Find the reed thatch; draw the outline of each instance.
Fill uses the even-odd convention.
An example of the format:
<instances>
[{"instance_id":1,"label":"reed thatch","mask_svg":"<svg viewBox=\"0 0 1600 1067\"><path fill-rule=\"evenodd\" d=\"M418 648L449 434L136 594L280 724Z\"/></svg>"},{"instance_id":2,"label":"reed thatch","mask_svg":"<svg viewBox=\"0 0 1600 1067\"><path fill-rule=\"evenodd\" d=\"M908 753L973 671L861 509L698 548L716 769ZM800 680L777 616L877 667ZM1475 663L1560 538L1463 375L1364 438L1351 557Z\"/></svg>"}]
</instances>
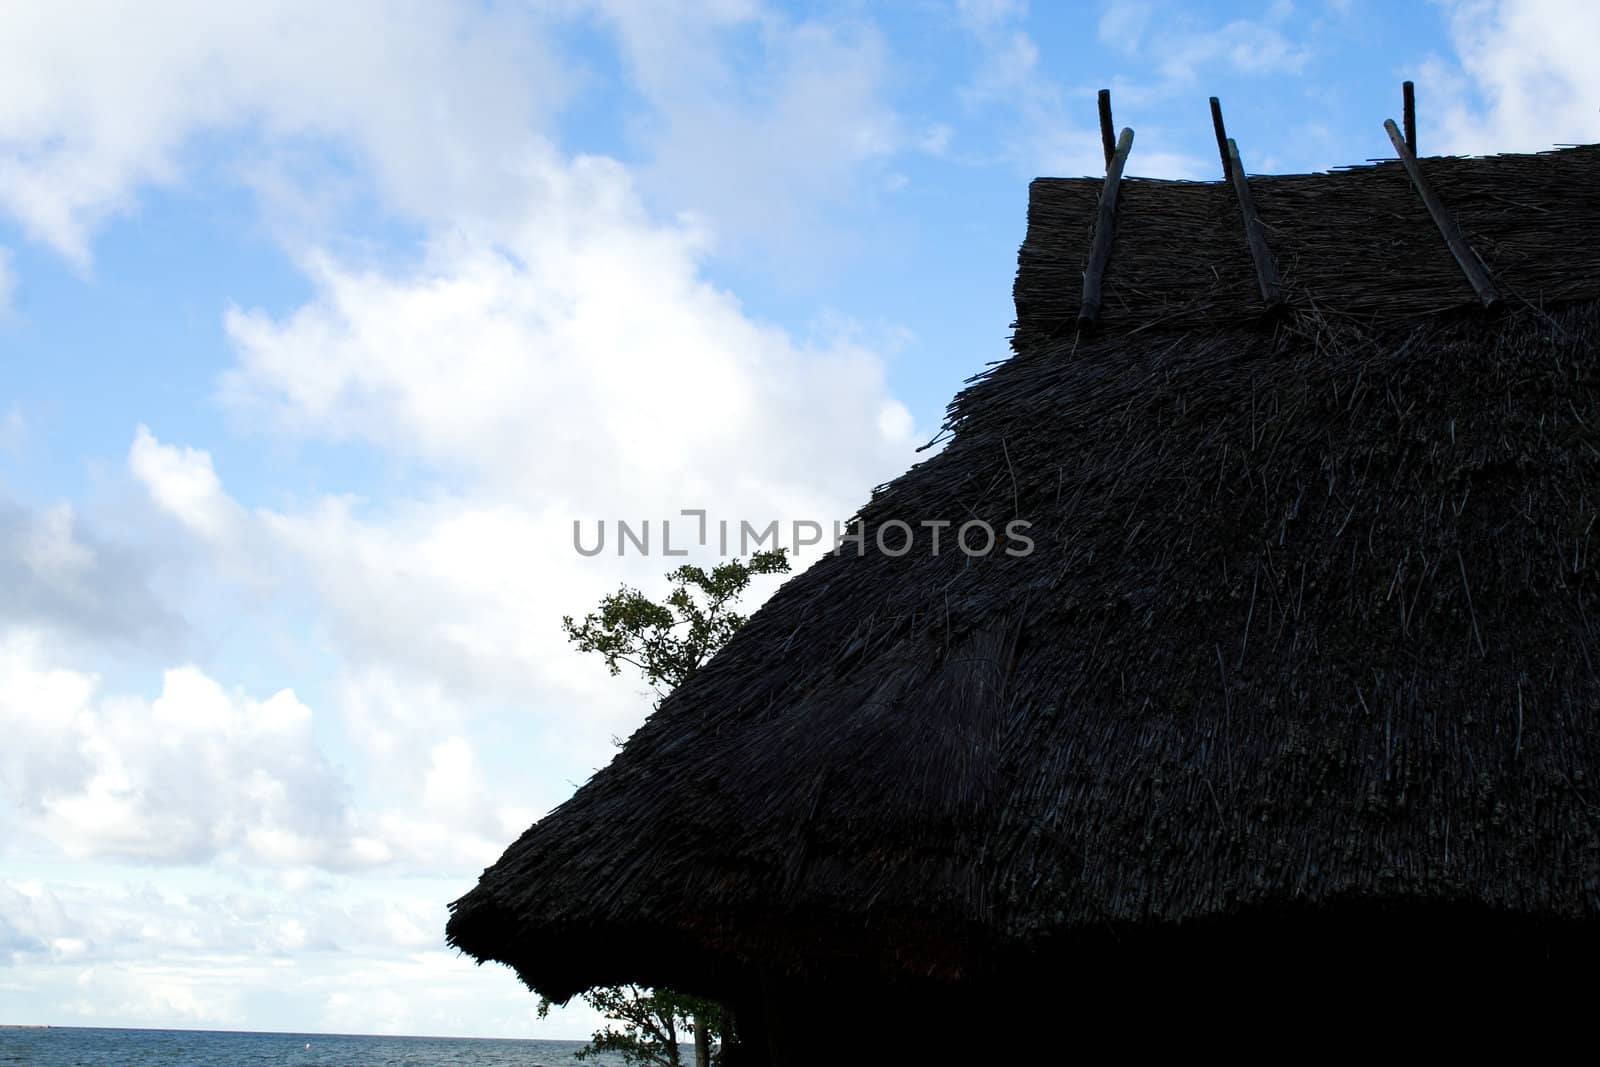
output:
<instances>
[{"instance_id":1,"label":"reed thatch","mask_svg":"<svg viewBox=\"0 0 1600 1067\"><path fill-rule=\"evenodd\" d=\"M1503 314L1484 314L1397 165L1251 181L1292 306L1264 323L1231 192L1221 184L1131 181L1121 204L1100 332L1078 338L1072 325L1098 181L1035 181L1017 283L1016 353L955 398L947 448L874 493L860 520L1031 522L1029 556L944 551L829 555L789 582L568 801L527 831L452 909L450 941L481 960L501 960L552 998L623 978L729 994L758 976L983 979L1029 959L1042 968L1083 957L1101 933L1120 944L1199 943L1253 917L1331 917L1320 930L1403 928L1378 916L1513 923L1507 942L1554 944L1600 916L1600 374L1600 149L1423 163L1509 299Z\"/></svg>"},{"instance_id":2,"label":"reed thatch","mask_svg":"<svg viewBox=\"0 0 1600 1067\"><path fill-rule=\"evenodd\" d=\"M1323 317L1351 316L1363 324L1402 323L1471 303L1473 292L1397 160L1321 174L1250 177L1250 190L1290 304ZM1510 300L1536 306L1595 298L1600 266L1600 203L1594 195L1600 173L1600 146L1583 146L1531 155L1423 159L1420 169ZM1260 310L1260 299L1233 191L1227 183L1162 181L1132 178L1121 183L1114 247L1102 298L1106 325L1208 328L1248 321ZM1040 177L1031 184L1027 239L1022 246L1014 293L1018 316L1014 345L1020 352L1075 331L1084 263L1101 182Z\"/></svg>"}]
</instances>

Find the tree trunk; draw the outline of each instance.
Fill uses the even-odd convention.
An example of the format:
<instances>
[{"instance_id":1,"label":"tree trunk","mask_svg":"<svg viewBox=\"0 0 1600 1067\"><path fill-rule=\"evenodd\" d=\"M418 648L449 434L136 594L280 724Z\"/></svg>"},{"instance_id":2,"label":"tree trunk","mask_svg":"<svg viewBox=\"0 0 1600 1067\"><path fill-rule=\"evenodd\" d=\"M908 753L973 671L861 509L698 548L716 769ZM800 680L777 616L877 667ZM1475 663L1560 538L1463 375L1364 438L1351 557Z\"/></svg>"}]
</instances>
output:
<instances>
[{"instance_id":1,"label":"tree trunk","mask_svg":"<svg viewBox=\"0 0 1600 1067\"><path fill-rule=\"evenodd\" d=\"M670 1067L681 1067L681 1061L677 1033L671 1010L662 1014L664 1020L667 1037L667 1054Z\"/></svg>"},{"instance_id":2,"label":"tree trunk","mask_svg":"<svg viewBox=\"0 0 1600 1067\"><path fill-rule=\"evenodd\" d=\"M694 1044L695 1054L695 1067L710 1067L711 1059L711 1048L710 1035L700 1018L696 1017L693 1021Z\"/></svg>"}]
</instances>

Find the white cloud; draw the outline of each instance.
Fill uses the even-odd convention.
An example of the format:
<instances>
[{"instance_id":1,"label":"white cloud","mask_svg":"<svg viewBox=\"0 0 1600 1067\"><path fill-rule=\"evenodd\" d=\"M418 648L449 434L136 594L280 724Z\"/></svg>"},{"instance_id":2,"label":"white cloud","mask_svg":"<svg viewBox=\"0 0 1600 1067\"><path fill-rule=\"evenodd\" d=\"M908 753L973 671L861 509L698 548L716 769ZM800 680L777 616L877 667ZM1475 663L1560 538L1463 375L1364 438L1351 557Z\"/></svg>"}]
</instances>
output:
<instances>
[{"instance_id":1,"label":"white cloud","mask_svg":"<svg viewBox=\"0 0 1600 1067\"><path fill-rule=\"evenodd\" d=\"M528 205L523 224L496 245L453 237L435 241L420 269L392 274L353 270L322 256L315 263L318 298L284 320L234 311L227 324L240 358L223 391L235 408L266 411L281 429L319 438L362 440L486 482L536 491L540 500L578 500L599 495L630 502L663 497L661 478L672 475L675 493L690 498L714 485L866 485L909 441L860 440L858 427L873 424L888 398L877 354L841 338L803 342L746 316L735 298L700 278L701 243L695 230L654 223L643 213L624 170L606 161L580 158L567 170L552 164L544 171L549 198Z\"/></svg>"},{"instance_id":2,"label":"white cloud","mask_svg":"<svg viewBox=\"0 0 1600 1067\"><path fill-rule=\"evenodd\" d=\"M1600 7L1585 0L1506 0L1502 2L1448 3L1449 33L1458 59L1454 63L1435 58L1425 67L1418 81L1419 140L1425 153L1464 154L1543 150L1560 143L1600 142L1600 66L1594 62L1593 43L1600 38Z\"/></svg>"},{"instance_id":3,"label":"white cloud","mask_svg":"<svg viewBox=\"0 0 1600 1067\"><path fill-rule=\"evenodd\" d=\"M128 461L131 472L147 489L153 501L161 508L208 540L228 539L236 534L242 519L241 509L223 493L208 453L190 448L176 449L160 445L142 423L137 428Z\"/></svg>"},{"instance_id":4,"label":"white cloud","mask_svg":"<svg viewBox=\"0 0 1600 1067\"><path fill-rule=\"evenodd\" d=\"M312 711L286 689L262 701L229 692L194 667L168 669L156 699L101 694L96 676L46 663L41 641L24 630L0 639L0 727L8 738L7 757L0 765L0 785L13 818L72 856L194 863L228 853L263 862L347 866L361 863L360 842L351 832L346 785L318 751L311 734Z\"/></svg>"},{"instance_id":5,"label":"white cloud","mask_svg":"<svg viewBox=\"0 0 1600 1067\"><path fill-rule=\"evenodd\" d=\"M1154 11L1153 5L1145 0L1119 0L1106 6L1097 25L1097 36L1101 42L1128 55L1137 52L1144 38Z\"/></svg>"},{"instance_id":6,"label":"white cloud","mask_svg":"<svg viewBox=\"0 0 1600 1067\"><path fill-rule=\"evenodd\" d=\"M91 233L110 215L135 211L141 187L182 183L193 168L195 135L248 128L253 136L230 163L273 210L276 227L304 238L340 208L378 193L380 205L425 224L492 228L503 212L518 210L527 189L529 161L548 149L545 136L578 79L548 43L564 24L595 12L615 39L646 110L635 126L647 183L663 205L711 220L727 245L752 235L801 241L827 218L820 204L853 196L857 169L896 150L901 140L896 115L881 99L888 65L882 40L870 23L836 24L791 20L758 3L457 5L423 2L276 0L223 8L197 0L155 0L132 7L109 0L90 0L68 11L37 3L0 6L0 211L83 268L91 262ZM333 149L360 173L356 183L311 146Z\"/></svg>"},{"instance_id":7,"label":"white cloud","mask_svg":"<svg viewBox=\"0 0 1600 1067\"><path fill-rule=\"evenodd\" d=\"M153 590L154 562L127 546L110 543L90 531L72 506L62 502L41 510L27 508L0 495L0 590L0 634L11 624L46 628L56 637L170 649L184 630L182 621L171 613Z\"/></svg>"},{"instance_id":8,"label":"white cloud","mask_svg":"<svg viewBox=\"0 0 1600 1067\"><path fill-rule=\"evenodd\" d=\"M1025 18L1028 12L1027 0L957 0L956 8L959 18L970 28L982 30L1004 23Z\"/></svg>"},{"instance_id":9,"label":"white cloud","mask_svg":"<svg viewBox=\"0 0 1600 1067\"><path fill-rule=\"evenodd\" d=\"M67 1008L81 1023L90 1023L101 1017L141 1020L149 1024L183 1028L204 1026L236 1027L242 1024L241 989L199 968L125 965L117 967L91 967L79 973L75 982L76 995Z\"/></svg>"},{"instance_id":10,"label":"white cloud","mask_svg":"<svg viewBox=\"0 0 1600 1067\"><path fill-rule=\"evenodd\" d=\"M39 515L36 521L16 529L16 553L22 564L30 573L43 582L72 593L83 594L84 579L95 564L94 553L74 536L74 514L70 505L60 504Z\"/></svg>"},{"instance_id":11,"label":"white cloud","mask_svg":"<svg viewBox=\"0 0 1600 1067\"><path fill-rule=\"evenodd\" d=\"M617 36L629 76L650 111L634 128L649 161L641 168L641 183L670 210L691 212L711 225L721 246L778 239L790 260L807 247L822 248L813 231L828 224L824 208L858 194L857 173L898 150L905 139L898 117L883 99L890 66L885 43L871 22L795 21L767 4L740 2L710 4L693 0L649 3L603 0L598 5Z\"/></svg>"},{"instance_id":12,"label":"white cloud","mask_svg":"<svg viewBox=\"0 0 1600 1067\"><path fill-rule=\"evenodd\" d=\"M253 122L270 156L305 139L328 139L352 148L390 207L424 218L490 211L516 183L514 150L561 100L560 67L543 47L528 14L509 5L389 4L368 0L332 4L295 0L221 6L198 0L157 0L131 5L110 0L87 0L67 8L37 2L0 5L0 211L13 215L32 238L46 242L82 266L89 262L91 231L110 214L134 210L139 186L182 181L187 141L197 132Z\"/></svg>"},{"instance_id":13,"label":"white cloud","mask_svg":"<svg viewBox=\"0 0 1600 1067\"><path fill-rule=\"evenodd\" d=\"M83 1025L226 1027L366 1033L498 1034L569 1037L590 1032L599 1019L581 1003L537 1020L535 1000L507 969L480 967L443 947L443 900L450 887L433 883L359 883L343 892L296 892L232 889L198 892L143 881L111 887L0 878L0 971L27 975L25 984L0 982L11 1018L77 1022Z\"/></svg>"},{"instance_id":14,"label":"white cloud","mask_svg":"<svg viewBox=\"0 0 1600 1067\"><path fill-rule=\"evenodd\" d=\"M432 882L418 886L389 882L384 886L362 881L351 882L343 891L279 892L243 886L192 891L143 880L109 887L21 880L0 881L0 914L12 930L11 951L19 955L79 959L94 965L155 961L174 952L215 959L251 956L267 960L292 957L303 952L350 953L371 958L442 949L444 932L436 921L445 907L431 896Z\"/></svg>"},{"instance_id":15,"label":"white cloud","mask_svg":"<svg viewBox=\"0 0 1600 1067\"><path fill-rule=\"evenodd\" d=\"M965 19L982 56L973 76L960 93L970 112L1006 116L1001 135L1007 157L1026 174L1068 176L1104 174L1104 158L1092 94L1070 103L1063 86L1045 72L1038 43L1020 26L1021 12L1008 5L984 5L983 17ZM1159 128L1143 123L1127 169L1130 175L1166 178L1195 178L1209 175L1204 163L1192 156L1149 148L1169 141ZM1137 51L1149 12L1147 4L1117 3L1105 10L1098 31L1108 43ZM1113 84L1115 99L1137 102L1153 94L1148 85Z\"/></svg>"},{"instance_id":16,"label":"white cloud","mask_svg":"<svg viewBox=\"0 0 1600 1067\"><path fill-rule=\"evenodd\" d=\"M1099 40L1127 56L1151 63L1159 77L1155 84L1144 86L1141 95L1166 96L1193 85L1205 69L1219 67L1233 75L1300 74L1313 55L1311 47L1286 33L1293 5L1275 2L1259 19L1239 18L1209 29L1196 17L1180 8L1147 0L1118 0L1105 8L1097 28Z\"/></svg>"},{"instance_id":17,"label":"white cloud","mask_svg":"<svg viewBox=\"0 0 1600 1067\"><path fill-rule=\"evenodd\" d=\"M92 774L93 758L84 748L88 709L96 682L90 676L37 664L38 638L14 634L0 645L0 722L8 742L0 750L0 784L8 805L0 811L0 826L11 820L3 818L9 813L22 817L43 815L49 798L80 787Z\"/></svg>"},{"instance_id":18,"label":"white cloud","mask_svg":"<svg viewBox=\"0 0 1600 1067\"><path fill-rule=\"evenodd\" d=\"M15 629L0 641L0 729L9 740L0 755L0 821L14 849L35 841L35 849L79 859L186 865L224 862L291 872L311 867L353 872L388 865L404 870L469 874L493 860L513 837L565 794L562 790L532 790L484 773L471 740L444 732L465 716L452 716L450 701L410 705L421 713L404 718L403 728L369 750L374 762L353 782L325 756L313 731L315 713L288 688L262 700L228 690L191 665L166 670L156 698L104 691L97 676L57 665L38 635Z\"/></svg>"}]
</instances>

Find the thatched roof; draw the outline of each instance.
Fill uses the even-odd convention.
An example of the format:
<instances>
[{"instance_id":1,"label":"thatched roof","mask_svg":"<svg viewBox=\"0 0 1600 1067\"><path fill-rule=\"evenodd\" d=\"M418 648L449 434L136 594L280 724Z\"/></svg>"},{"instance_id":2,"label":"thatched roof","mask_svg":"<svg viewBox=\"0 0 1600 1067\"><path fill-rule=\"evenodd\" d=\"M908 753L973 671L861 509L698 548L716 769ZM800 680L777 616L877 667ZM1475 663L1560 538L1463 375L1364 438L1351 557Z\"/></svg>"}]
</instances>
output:
<instances>
[{"instance_id":1,"label":"thatched roof","mask_svg":"<svg viewBox=\"0 0 1600 1067\"><path fill-rule=\"evenodd\" d=\"M1290 312L1262 322L1237 214L1224 185L1130 180L1119 213L1100 331L1079 337L1072 321L1099 181L1035 181L1017 285L1016 355L973 382L952 404L948 447L875 493L860 515L869 532L887 520L1030 521L1031 555L939 553L829 555L786 584L715 659L662 705L603 771L517 841L452 910L450 942L481 959L501 960L553 998L618 979L714 990L763 968L799 973L977 975L1099 930L1150 938L1265 915L1355 914L1395 907L1561 924L1600 917L1600 350L1600 148L1424 164L1507 297L1502 313L1484 313L1400 171L1388 164L1330 174L1250 179L1289 295Z\"/></svg>"},{"instance_id":2,"label":"thatched roof","mask_svg":"<svg viewBox=\"0 0 1600 1067\"><path fill-rule=\"evenodd\" d=\"M1363 323L1398 323L1472 304L1472 290L1397 160L1327 173L1250 177L1250 190L1291 306L1331 317L1353 316ZM1600 146L1584 146L1530 155L1422 159L1425 176L1510 301L1545 304L1599 297L1600 261ZM1225 182L1185 182L1125 178L1118 199L1115 242L1103 298L1106 325L1217 327L1251 320L1262 307L1233 192ZM1030 187L1029 223L1015 287L1018 351L1074 332L1083 271L1100 184L1098 180L1039 178Z\"/></svg>"}]
</instances>

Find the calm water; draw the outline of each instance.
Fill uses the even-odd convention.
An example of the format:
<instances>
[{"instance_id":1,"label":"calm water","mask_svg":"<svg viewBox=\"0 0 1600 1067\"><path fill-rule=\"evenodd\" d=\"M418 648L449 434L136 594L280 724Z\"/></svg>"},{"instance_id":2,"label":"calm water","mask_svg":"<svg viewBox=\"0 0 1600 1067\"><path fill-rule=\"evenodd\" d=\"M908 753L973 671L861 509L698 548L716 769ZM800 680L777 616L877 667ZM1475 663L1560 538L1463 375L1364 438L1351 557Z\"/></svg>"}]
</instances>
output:
<instances>
[{"instance_id":1,"label":"calm water","mask_svg":"<svg viewBox=\"0 0 1600 1067\"><path fill-rule=\"evenodd\" d=\"M289 1065L296 1067L565 1067L576 1064L613 1065L622 1061L607 1056L578 1061L572 1057L583 1042L194 1031L170 1030L142 1030L53 1027L49 1029L0 1029L0 1065L35 1067L100 1067L104 1065L172 1065L176 1067L247 1067ZM692 1050L687 1050L687 1062L693 1063Z\"/></svg>"}]
</instances>

